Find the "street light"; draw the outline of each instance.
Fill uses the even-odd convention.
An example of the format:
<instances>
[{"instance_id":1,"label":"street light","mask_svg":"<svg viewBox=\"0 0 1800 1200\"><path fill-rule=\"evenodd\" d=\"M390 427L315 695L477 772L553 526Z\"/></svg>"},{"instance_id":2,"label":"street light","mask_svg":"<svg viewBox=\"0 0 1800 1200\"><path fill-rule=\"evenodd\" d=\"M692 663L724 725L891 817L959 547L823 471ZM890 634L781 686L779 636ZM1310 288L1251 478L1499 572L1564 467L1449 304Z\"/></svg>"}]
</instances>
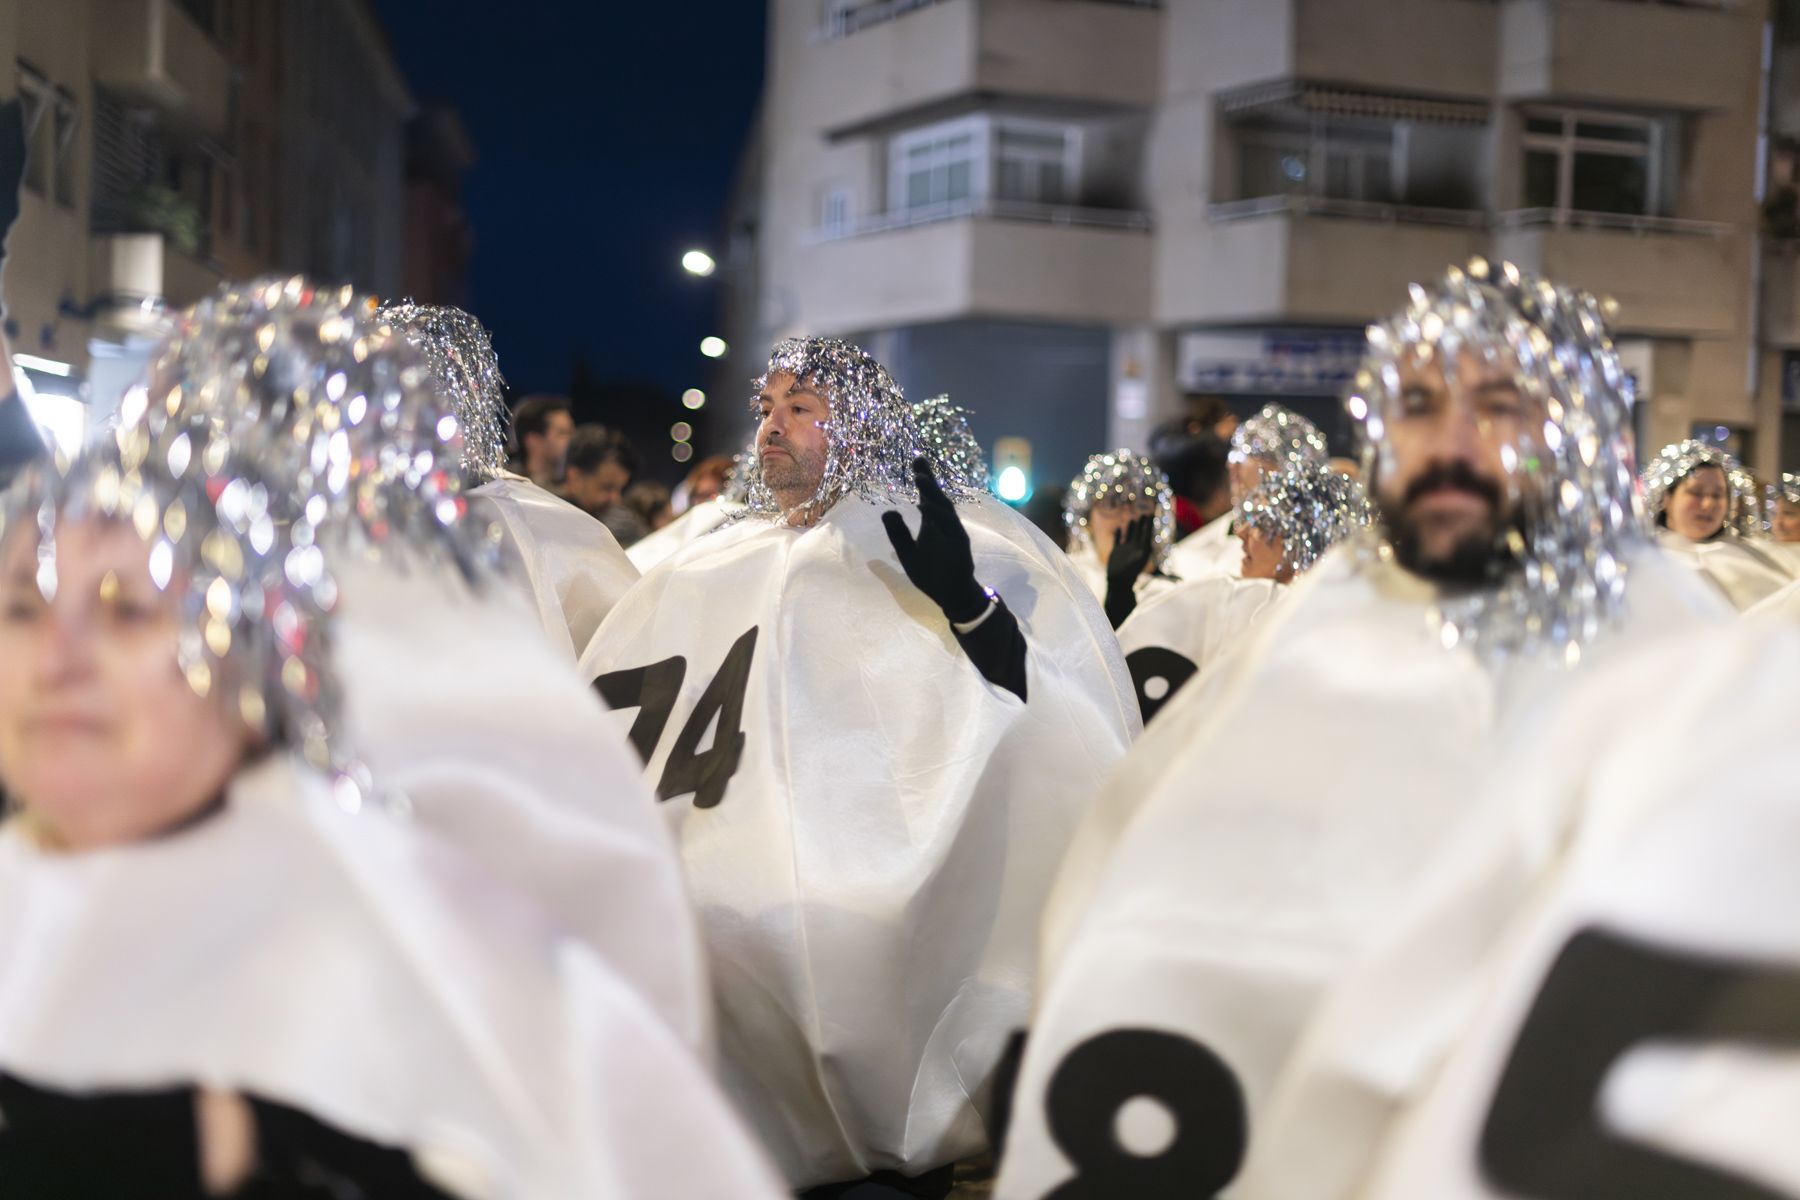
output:
<instances>
[{"instance_id":1,"label":"street light","mask_svg":"<svg viewBox=\"0 0 1800 1200\"><path fill-rule=\"evenodd\" d=\"M702 340L700 347L701 353L706 357L715 359L723 357L727 352L728 347L724 339L714 336L710 336Z\"/></svg>"},{"instance_id":2,"label":"street light","mask_svg":"<svg viewBox=\"0 0 1800 1200\"><path fill-rule=\"evenodd\" d=\"M684 254L681 261L684 269L691 274L701 277L708 277L715 273L716 264L713 258L703 250L691 249Z\"/></svg>"},{"instance_id":3,"label":"street light","mask_svg":"<svg viewBox=\"0 0 1800 1200\"><path fill-rule=\"evenodd\" d=\"M682 405L691 410L697 410L703 408L706 402L706 395L702 390L695 388L684 392L681 398Z\"/></svg>"}]
</instances>

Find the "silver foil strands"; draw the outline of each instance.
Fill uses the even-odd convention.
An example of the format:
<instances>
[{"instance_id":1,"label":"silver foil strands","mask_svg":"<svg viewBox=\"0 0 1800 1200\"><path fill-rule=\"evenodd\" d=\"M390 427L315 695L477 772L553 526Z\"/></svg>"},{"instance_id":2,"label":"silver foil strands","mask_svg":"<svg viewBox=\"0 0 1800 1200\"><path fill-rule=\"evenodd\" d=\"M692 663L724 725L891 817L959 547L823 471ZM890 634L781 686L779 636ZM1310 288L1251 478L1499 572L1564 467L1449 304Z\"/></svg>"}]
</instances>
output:
<instances>
[{"instance_id":1,"label":"silver foil strands","mask_svg":"<svg viewBox=\"0 0 1800 1200\"><path fill-rule=\"evenodd\" d=\"M471 314L454 307L417 304L409 299L381 307L377 316L403 333L423 357L442 399L447 402L461 427L463 436L462 467L469 488L497 479L506 469L511 415L505 401L505 385L488 332Z\"/></svg>"},{"instance_id":2,"label":"silver foil strands","mask_svg":"<svg viewBox=\"0 0 1800 1200\"><path fill-rule=\"evenodd\" d=\"M492 565L492 547L462 527L461 430L414 349L374 314L374 301L345 288L319 288L298 277L229 286L182 314L151 364L149 383L128 393L114 435L92 444L63 470L44 466L25 476L0 505L0 536L30 527L53 589L57 521L96 518L128 522L149 545L152 581L175 594L182 616L177 662L196 691L232 702L247 722L333 774L340 801L353 808L375 794L368 773L342 737L342 697L330 657L338 596L332 557L343 552L446 560L474 581Z\"/></svg>"},{"instance_id":3,"label":"silver foil strands","mask_svg":"<svg viewBox=\"0 0 1800 1200\"><path fill-rule=\"evenodd\" d=\"M1654 524L1660 523L1675 487L1697 469L1707 467L1718 468L1725 475L1727 496L1725 528L1736 530L1744 509L1753 507L1754 485L1736 458L1717 444L1697 439L1688 439L1666 446L1646 464L1643 471L1644 502L1648 520Z\"/></svg>"},{"instance_id":4,"label":"silver foil strands","mask_svg":"<svg viewBox=\"0 0 1800 1200\"><path fill-rule=\"evenodd\" d=\"M1325 465L1329 457L1327 441L1315 424L1284 406L1271 402L1237 427L1231 438L1230 457L1235 463L1259 458L1281 469L1302 461Z\"/></svg>"},{"instance_id":5,"label":"silver foil strands","mask_svg":"<svg viewBox=\"0 0 1800 1200\"><path fill-rule=\"evenodd\" d=\"M1510 262L1496 267L1477 257L1465 270L1453 268L1433 286L1412 285L1408 307L1383 324L1370 327L1364 360L1345 403L1364 440L1365 476L1378 493L1383 472L1395 469L1386 425L1399 415L1401 364L1436 362L1449 374L1464 355L1505 367L1515 380L1529 417L1517 442L1502 448L1507 488L1519 507L1521 527L1504 539L1510 563L1495 585L1442 599L1433 614L1446 647L1466 644L1489 655L1549 649L1572 665L1590 641L1616 619L1626 596L1626 554L1646 536L1635 501L1635 474L1629 434L1632 391L1610 338L1603 303L1592 296L1528 276Z\"/></svg>"},{"instance_id":6,"label":"silver foil strands","mask_svg":"<svg viewBox=\"0 0 1800 1200\"><path fill-rule=\"evenodd\" d=\"M1173 493L1165 475L1148 459L1127 448L1092 456L1069 486L1064 499L1063 516L1074 544L1092 547L1089 514L1097 504L1112 502L1129 504L1136 509L1149 508L1155 519L1155 562L1160 568L1173 542L1174 524Z\"/></svg>"},{"instance_id":7,"label":"silver foil strands","mask_svg":"<svg viewBox=\"0 0 1800 1200\"><path fill-rule=\"evenodd\" d=\"M1763 522L1764 529L1773 533L1782 505L1800 510L1800 475L1784 472L1766 488Z\"/></svg>"},{"instance_id":8,"label":"silver foil strands","mask_svg":"<svg viewBox=\"0 0 1800 1200\"><path fill-rule=\"evenodd\" d=\"M746 473L750 515L783 519L797 512L816 517L847 495L882 504L915 503L918 498L911 463L927 451L913 409L886 369L858 346L833 338L808 337L786 339L774 348L765 373L753 384L752 409L771 375L789 373L826 399L829 413L822 423L828 449L821 483L811 498L785 510L765 483L759 464ZM939 481L953 502L974 499L984 489L940 472ZM944 464L933 460L933 470L945 470Z\"/></svg>"},{"instance_id":9,"label":"silver foil strands","mask_svg":"<svg viewBox=\"0 0 1800 1200\"><path fill-rule=\"evenodd\" d=\"M985 453L973 434L967 410L952 403L946 394L922 400L913 406L923 454L931 463L939 484L969 493L986 492L989 486L990 472Z\"/></svg>"},{"instance_id":10,"label":"silver foil strands","mask_svg":"<svg viewBox=\"0 0 1800 1200\"><path fill-rule=\"evenodd\" d=\"M1237 506L1233 522L1260 531L1265 537L1280 538L1284 549L1283 560L1296 576L1310 569L1329 549L1370 526L1374 513L1360 484L1349 477L1320 464L1303 461L1266 476Z\"/></svg>"}]
</instances>

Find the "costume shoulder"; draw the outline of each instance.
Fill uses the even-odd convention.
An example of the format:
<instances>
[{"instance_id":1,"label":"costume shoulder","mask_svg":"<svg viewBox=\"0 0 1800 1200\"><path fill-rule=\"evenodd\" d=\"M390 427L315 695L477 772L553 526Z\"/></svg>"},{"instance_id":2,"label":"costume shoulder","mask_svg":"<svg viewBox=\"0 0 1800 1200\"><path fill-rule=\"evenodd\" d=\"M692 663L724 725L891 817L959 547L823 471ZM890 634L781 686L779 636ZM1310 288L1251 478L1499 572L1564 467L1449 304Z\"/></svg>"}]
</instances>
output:
<instances>
[{"instance_id":1,"label":"costume shoulder","mask_svg":"<svg viewBox=\"0 0 1800 1200\"><path fill-rule=\"evenodd\" d=\"M683 546L720 528L742 510L743 506L716 499L697 504L663 528L652 532L626 549L625 553L640 572L647 572Z\"/></svg>"},{"instance_id":2,"label":"costume shoulder","mask_svg":"<svg viewBox=\"0 0 1800 1200\"><path fill-rule=\"evenodd\" d=\"M0 841L0 1070L66 1091L129 1091L201 1083L289 1105L355 1137L408 1150L427 1177L459 1195L615 1195L776 1193L765 1167L693 1056L631 987L584 949L561 940L529 901L499 884L456 846L372 806L349 814L310 773L279 756L237 779L222 813L162 840L73 856L46 855L14 835Z\"/></svg>"},{"instance_id":3,"label":"costume shoulder","mask_svg":"<svg viewBox=\"0 0 1800 1200\"><path fill-rule=\"evenodd\" d=\"M475 590L454 575L420 566L364 563L346 554L339 578L341 612L333 654L343 684L346 728L379 783L406 794L420 823L461 844L504 881L540 902L571 935L587 943L623 977L640 984L649 1000L684 1037L704 1046L709 1012L696 932L672 839L649 794L632 751L576 668L542 637L517 594L491 585Z\"/></svg>"},{"instance_id":4,"label":"costume shoulder","mask_svg":"<svg viewBox=\"0 0 1800 1200\"><path fill-rule=\"evenodd\" d=\"M1145 600L1122 624L1117 632L1146 721L1160 711L1174 693L1210 667L1245 636L1253 623L1273 605L1284 589L1272 580L1249 580L1217 575L1178 583Z\"/></svg>"},{"instance_id":5,"label":"costume shoulder","mask_svg":"<svg viewBox=\"0 0 1800 1200\"><path fill-rule=\"evenodd\" d=\"M503 552L529 586L546 633L559 645L566 643L577 657L604 617L639 577L639 573L610 531L598 520L526 479L508 475L476 488L470 495L477 512L496 522L502 533Z\"/></svg>"},{"instance_id":6,"label":"costume shoulder","mask_svg":"<svg viewBox=\"0 0 1800 1200\"><path fill-rule=\"evenodd\" d=\"M1235 576L1241 572L1242 544L1231 532L1234 513L1227 512L1176 543L1170 550L1167 566L1170 573L1181 580L1193 580L1218 575Z\"/></svg>"}]
</instances>

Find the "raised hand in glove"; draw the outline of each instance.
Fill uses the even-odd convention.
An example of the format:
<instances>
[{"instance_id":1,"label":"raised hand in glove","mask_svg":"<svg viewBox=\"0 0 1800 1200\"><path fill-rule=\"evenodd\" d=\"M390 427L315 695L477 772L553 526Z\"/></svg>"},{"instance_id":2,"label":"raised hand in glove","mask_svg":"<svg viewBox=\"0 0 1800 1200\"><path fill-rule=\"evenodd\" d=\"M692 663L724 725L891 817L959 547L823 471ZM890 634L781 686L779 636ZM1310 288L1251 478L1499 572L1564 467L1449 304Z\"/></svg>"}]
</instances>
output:
<instances>
[{"instance_id":1,"label":"raised hand in glove","mask_svg":"<svg viewBox=\"0 0 1800 1200\"><path fill-rule=\"evenodd\" d=\"M913 475L919 491L920 529L915 539L898 511L888 511L881 516L889 539L909 580L938 605L952 624L974 621L988 608L990 598L976 579L970 539L953 505L936 480L925 458L913 462Z\"/></svg>"},{"instance_id":2,"label":"raised hand in glove","mask_svg":"<svg viewBox=\"0 0 1800 1200\"><path fill-rule=\"evenodd\" d=\"M1136 582L1154 555L1155 518L1152 514L1135 518L1118 534L1106 567L1107 586L1104 608L1112 627L1117 629L1136 607Z\"/></svg>"},{"instance_id":3,"label":"raised hand in glove","mask_svg":"<svg viewBox=\"0 0 1800 1200\"><path fill-rule=\"evenodd\" d=\"M1016 619L999 598L988 593L976 579L970 539L952 502L939 486L925 458L914 461L913 476L919 490L920 530L913 536L899 511L888 511L881 516L887 535L909 580L942 610L965 654L989 682L1026 700L1026 641Z\"/></svg>"}]
</instances>

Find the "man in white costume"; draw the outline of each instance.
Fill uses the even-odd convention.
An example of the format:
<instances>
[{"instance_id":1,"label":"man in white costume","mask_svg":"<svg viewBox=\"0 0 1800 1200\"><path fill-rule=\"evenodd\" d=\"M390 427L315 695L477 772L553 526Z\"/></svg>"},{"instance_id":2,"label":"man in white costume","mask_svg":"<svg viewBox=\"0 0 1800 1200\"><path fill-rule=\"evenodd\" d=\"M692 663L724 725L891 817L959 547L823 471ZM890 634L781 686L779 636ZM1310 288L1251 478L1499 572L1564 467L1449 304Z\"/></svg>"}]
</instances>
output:
<instances>
[{"instance_id":1,"label":"man in white costume","mask_svg":"<svg viewBox=\"0 0 1800 1200\"><path fill-rule=\"evenodd\" d=\"M651 571L603 625L583 664L636 742L678 828L718 993L721 1054L728 1086L796 1187L841 1184L892 1171L919 1195L947 1188L951 1165L984 1149L989 1079L1008 1033L1023 1024L1036 962L1036 925L1057 861L1085 806L1138 728L1128 676L1097 604L1041 534L955 471L882 366L852 345L817 337L778 344L757 390L759 459L746 520L693 542ZM894 507L918 505L917 529Z\"/></svg>"},{"instance_id":2,"label":"man in white costume","mask_svg":"<svg viewBox=\"0 0 1800 1200\"><path fill-rule=\"evenodd\" d=\"M478 600L495 589L490 549L462 524L459 429L408 346L354 292L293 279L232 286L183 315L116 436L95 442L65 468L39 467L0 502L0 769L17 808L0 828L0 1188L19 1198L313 1195L535 1200L540 1197L778 1195L775 1179L693 1050L691 933L684 908L660 888L676 867L618 735L540 638L490 690L489 663L468 651L506 621L531 630L523 605ZM403 575L427 635L399 622L357 644L375 595ZM485 707L547 704L545 740L524 729L485 747L471 732L495 718ZM595 794L547 797L520 757L558 756ZM546 902L578 873L586 871L588 916ZM433 778L412 753L438 766L434 736L458 746L457 779ZM405 694L420 679L451 699ZM424 711L390 713L396 695Z\"/></svg>"},{"instance_id":3,"label":"man in white costume","mask_svg":"<svg viewBox=\"0 0 1800 1200\"><path fill-rule=\"evenodd\" d=\"M1234 508L1264 474L1304 462L1327 465L1329 452L1325 437L1312 422L1280 404L1269 403L1232 432L1228 467ZM1217 575L1239 576L1242 549L1231 533L1234 515L1229 511L1174 545L1169 552L1169 573L1189 581Z\"/></svg>"},{"instance_id":4,"label":"man in white costume","mask_svg":"<svg viewBox=\"0 0 1800 1200\"><path fill-rule=\"evenodd\" d=\"M500 371L487 331L470 314L455 308L403 302L385 306L378 315L403 333L424 355L441 395L452 405L464 435L463 469L474 517L491 525L515 576L527 584L545 634L572 659L578 658L606 614L640 574L604 524L506 466L508 414Z\"/></svg>"},{"instance_id":5,"label":"man in white costume","mask_svg":"<svg viewBox=\"0 0 1800 1200\"><path fill-rule=\"evenodd\" d=\"M1793 581L1793 567L1758 538L1754 540L1742 532L1748 526L1760 526L1754 492L1745 482L1748 478L1735 457L1712 443L1692 439L1666 446L1644 469L1644 498L1660 544L1716 586L1741 611L1750 609Z\"/></svg>"},{"instance_id":6,"label":"man in white costume","mask_svg":"<svg viewBox=\"0 0 1800 1200\"><path fill-rule=\"evenodd\" d=\"M1143 718L1148 723L1178 689L1220 661L1274 605L1297 575L1305 573L1324 553L1370 523L1370 509L1359 485L1334 470L1303 460L1262 478L1236 508L1234 527L1246 563L1241 576L1215 575L1180 583L1136 609L1117 631L1138 696Z\"/></svg>"},{"instance_id":7,"label":"man in white costume","mask_svg":"<svg viewBox=\"0 0 1800 1200\"><path fill-rule=\"evenodd\" d=\"M1116 630L1141 601L1165 593L1178 581L1163 569L1174 536L1173 493L1166 478L1150 459L1125 448L1092 456L1066 490L1063 506L1070 561L1102 604L1106 616Z\"/></svg>"},{"instance_id":8,"label":"man in white costume","mask_svg":"<svg viewBox=\"0 0 1800 1200\"><path fill-rule=\"evenodd\" d=\"M1347 408L1362 427L1379 532L1328 553L1224 668L1178 694L1114 776L1071 850L1045 918L1046 979L1025 1052L998 1194L1008 1200L1055 1196L1303 1196L1284 1181L1307 1155L1269 1153L1284 1125L1280 1103L1307 1061L1297 1051L1324 995L1423 900L1417 883L1466 829L1494 816L1512 789L1472 786L1505 775L1553 719L1574 672L1601 670L1675 631L1731 618L1721 602L1647 541L1634 499L1627 385L1595 301L1477 261L1428 288L1415 285L1409 307L1369 333L1368 354ZM1320 1154L1359 1131L1314 1126Z\"/></svg>"}]
</instances>

